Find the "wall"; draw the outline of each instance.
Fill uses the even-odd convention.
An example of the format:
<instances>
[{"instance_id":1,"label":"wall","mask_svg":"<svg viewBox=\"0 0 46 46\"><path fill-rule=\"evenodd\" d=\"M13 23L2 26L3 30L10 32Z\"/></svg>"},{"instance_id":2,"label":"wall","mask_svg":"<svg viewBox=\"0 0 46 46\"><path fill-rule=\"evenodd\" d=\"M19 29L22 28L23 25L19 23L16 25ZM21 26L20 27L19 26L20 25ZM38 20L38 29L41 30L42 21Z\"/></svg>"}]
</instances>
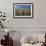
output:
<instances>
[{"instance_id":1,"label":"wall","mask_svg":"<svg viewBox=\"0 0 46 46\"><path fill-rule=\"evenodd\" d=\"M0 10L1 10L6 13L7 19L5 23L5 27L8 27L8 30L10 28L13 31L14 30L14 31L22 31L20 32L20 36L29 33L30 35L31 31L38 31L39 32L39 31L46 31L46 5L45 5L46 4L46 0L0 0ZM33 18L13 18L13 3L23 3L24 2L24 3L33 3ZM21 44L19 44L18 43L16 44L17 46ZM18 38L18 35L16 34L17 37ZM24 31L26 31L25 33ZM46 33L46 32L43 32ZM36 32L37 33L37 32ZM18 40L18 39L17 39ZM17 44L18 44L18 45Z\"/></svg>"},{"instance_id":2,"label":"wall","mask_svg":"<svg viewBox=\"0 0 46 46\"><path fill-rule=\"evenodd\" d=\"M46 8L45 3L46 5L46 0L0 0L0 10L1 10L6 13L7 19L10 21L6 23L5 26L8 27L46 27ZM33 18L13 18L13 3L23 3L21 2L28 3L33 3Z\"/></svg>"}]
</instances>

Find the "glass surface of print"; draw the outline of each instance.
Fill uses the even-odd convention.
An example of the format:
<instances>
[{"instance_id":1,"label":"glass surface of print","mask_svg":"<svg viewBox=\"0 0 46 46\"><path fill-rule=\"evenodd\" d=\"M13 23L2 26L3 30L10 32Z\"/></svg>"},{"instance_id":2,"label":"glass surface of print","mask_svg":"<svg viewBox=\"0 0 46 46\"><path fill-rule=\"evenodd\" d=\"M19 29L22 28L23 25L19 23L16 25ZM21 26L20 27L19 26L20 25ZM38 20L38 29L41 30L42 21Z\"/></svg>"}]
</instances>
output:
<instances>
[{"instance_id":1,"label":"glass surface of print","mask_svg":"<svg viewBox=\"0 0 46 46\"><path fill-rule=\"evenodd\" d=\"M13 14L14 16L12 17L32 17L32 3L14 3L13 8Z\"/></svg>"}]
</instances>

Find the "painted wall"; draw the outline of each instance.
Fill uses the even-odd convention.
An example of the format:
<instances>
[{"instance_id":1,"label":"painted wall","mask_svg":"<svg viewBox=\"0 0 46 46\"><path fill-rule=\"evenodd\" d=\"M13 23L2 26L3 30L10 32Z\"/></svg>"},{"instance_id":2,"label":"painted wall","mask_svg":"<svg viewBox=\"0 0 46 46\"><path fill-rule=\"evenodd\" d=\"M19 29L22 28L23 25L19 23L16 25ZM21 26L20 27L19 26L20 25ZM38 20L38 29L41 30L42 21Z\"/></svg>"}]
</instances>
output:
<instances>
[{"instance_id":1,"label":"painted wall","mask_svg":"<svg viewBox=\"0 0 46 46\"><path fill-rule=\"evenodd\" d=\"M8 30L10 28L13 31L14 30L14 31L20 31L20 36L22 36L22 35L29 33L30 35L31 31L38 31L39 32L39 31L46 31L46 5L45 5L46 4L46 0L0 0L0 10L6 13L7 19L5 23L5 26L8 27ZM33 3L33 18L13 18L13 3ZM18 46L19 45L20 45L20 44L17 43L16 45ZM16 32L16 36L18 38L18 36ZM44 32L45 34L46 32ZM17 44L19 44L17 45ZM25 31L25 32L24 31ZM18 39L17 39L18 40Z\"/></svg>"},{"instance_id":2,"label":"painted wall","mask_svg":"<svg viewBox=\"0 0 46 46\"><path fill-rule=\"evenodd\" d=\"M45 3L46 5L46 0L0 0L0 10L1 10L6 13L7 19L8 20L5 25L7 27L46 27L46 7ZM22 2L27 3L33 3L33 18L13 18L13 3L24 3Z\"/></svg>"}]
</instances>

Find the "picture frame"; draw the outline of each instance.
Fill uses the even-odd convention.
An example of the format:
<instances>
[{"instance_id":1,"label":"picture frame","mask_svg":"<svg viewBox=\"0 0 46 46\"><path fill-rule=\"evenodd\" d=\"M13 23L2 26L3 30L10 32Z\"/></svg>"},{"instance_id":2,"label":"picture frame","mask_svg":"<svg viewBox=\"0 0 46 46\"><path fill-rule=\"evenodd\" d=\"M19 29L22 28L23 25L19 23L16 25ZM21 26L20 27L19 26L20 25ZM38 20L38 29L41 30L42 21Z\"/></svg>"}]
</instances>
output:
<instances>
[{"instance_id":1,"label":"picture frame","mask_svg":"<svg viewBox=\"0 0 46 46\"><path fill-rule=\"evenodd\" d=\"M32 17L33 15L32 14L33 8L33 4L31 3L13 3L13 18L18 17Z\"/></svg>"}]
</instances>

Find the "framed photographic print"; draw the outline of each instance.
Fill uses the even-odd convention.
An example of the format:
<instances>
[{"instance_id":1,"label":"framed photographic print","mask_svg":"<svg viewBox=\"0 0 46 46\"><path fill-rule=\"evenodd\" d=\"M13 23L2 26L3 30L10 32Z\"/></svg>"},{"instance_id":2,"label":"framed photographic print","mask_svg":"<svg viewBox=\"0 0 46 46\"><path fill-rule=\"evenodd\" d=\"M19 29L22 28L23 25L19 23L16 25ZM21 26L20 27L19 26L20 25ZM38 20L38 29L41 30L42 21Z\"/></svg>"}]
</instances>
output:
<instances>
[{"instance_id":1,"label":"framed photographic print","mask_svg":"<svg viewBox=\"0 0 46 46\"><path fill-rule=\"evenodd\" d=\"M13 3L13 17L32 17L32 12L33 6L32 8L32 3Z\"/></svg>"}]
</instances>

